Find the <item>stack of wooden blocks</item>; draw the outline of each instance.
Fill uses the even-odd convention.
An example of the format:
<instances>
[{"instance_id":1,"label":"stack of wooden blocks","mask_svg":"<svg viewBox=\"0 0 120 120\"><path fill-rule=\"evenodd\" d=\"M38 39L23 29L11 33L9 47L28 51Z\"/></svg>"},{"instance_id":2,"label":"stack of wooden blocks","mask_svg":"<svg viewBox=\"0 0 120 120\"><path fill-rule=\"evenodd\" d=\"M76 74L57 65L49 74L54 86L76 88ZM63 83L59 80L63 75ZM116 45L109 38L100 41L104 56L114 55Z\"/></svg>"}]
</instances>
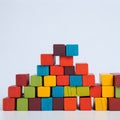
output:
<instances>
[{"instance_id":1,"label":"stack of wooden blocks","mask_svg":"<svg viewBox=\"0 0 120 120\"><path fill-rule=\"evenodd\" d=\"M87 63L76 63L74 67L73 57L78 55L78 45L76 44L66 44L68 45L60 44L54 44L53 47L53 54L41 54L40 57L40 65L37 65L37 75L33 75L29 76L29 74L17 74L16 77L16 85L14 86L9 86L8 89L8 97L3 99L3 110L7 111L16 110L20 111L35 110L49 111L54 110L78 110L76 109L83 110L120 110L120 74L100 74L100 78L101 82L100 84L96 84L95 81L95 75L89 73L89 68ZM59 64L56 64L56 57L60 58L59 59ZM94 101L92 105L92 100Z\"/></svg>"}]
</instances>

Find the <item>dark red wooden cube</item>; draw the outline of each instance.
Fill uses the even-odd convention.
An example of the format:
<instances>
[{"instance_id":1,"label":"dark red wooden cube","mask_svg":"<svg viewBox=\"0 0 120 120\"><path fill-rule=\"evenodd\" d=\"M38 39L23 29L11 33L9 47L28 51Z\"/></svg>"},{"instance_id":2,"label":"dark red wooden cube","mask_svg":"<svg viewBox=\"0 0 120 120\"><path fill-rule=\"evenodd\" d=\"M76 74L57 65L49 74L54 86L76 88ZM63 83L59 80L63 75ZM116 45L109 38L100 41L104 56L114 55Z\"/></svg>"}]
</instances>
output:
<instances>
[{"instance_id":1,"label":"dark red wooden cube","mask_svg":"<svg viewBox=\"0 0 120 120\"><path fill-rule=\"evenodd\" d=\"M53 98L53 110L64 110L64 99L62 98Z\"/></svg>"},{"instance_id":2,"label":"dark red wooden cube","mask_svg":"<svg viewBox=\"0 0 120 120\"><path fill-rule=\"evenodd\" d=\"M115 73L117 74L113 74L113 80L114 86L120 86L120 73Z\"/></svg>"},{"instance_id":3,"label":"dark red wooden cube","mask_svg":"<svg viewBox=\"0 0 120 120\"><path fill-rule=\"evenodd\" d=\"M64 67L65 76L66 75L74 75L75 74L75 70L74 66L68 66Z\"/></svg>"}]
</instances>

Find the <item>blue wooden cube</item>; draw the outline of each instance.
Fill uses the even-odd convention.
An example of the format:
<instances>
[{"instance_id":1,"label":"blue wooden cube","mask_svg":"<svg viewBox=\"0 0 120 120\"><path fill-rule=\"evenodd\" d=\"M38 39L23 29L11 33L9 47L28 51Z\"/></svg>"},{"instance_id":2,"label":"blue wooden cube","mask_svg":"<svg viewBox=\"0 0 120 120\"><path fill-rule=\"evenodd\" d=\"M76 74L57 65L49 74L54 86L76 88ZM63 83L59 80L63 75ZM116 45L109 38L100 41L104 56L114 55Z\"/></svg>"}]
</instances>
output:
<instances>
[{"instance_id":1,"label":"blue wooden cube","mask_svg":"<svg viewBox=\"0 0 120 120\"><path fill-rule=\"evenodd\" d=\"M42 98L41 101L41 110L44 111L51 111L52 109L52 98L51 97L49 98Z\"/></svg>"},{"instance_id":2,"label":"blue wooden cube","mask_svg":"<svg viewBox=\"0 0 120 120\"><path fill-rule=\"evenodd\" d=\"M47 66L37 65L37 76L40 76L49 75L49 66Z\"/></svg>"},{"instance_id":3,"label":"blue wooden cube","mask_svg":"<svg viewBox=\"0 0 120 120\"><path fill-rule=\"evenodd\" d=\"M82 86L82 76L78 76L72 75L70 77L70 86Z\"/></svg>"},{"instance_id":4,"label":"blue wooden cube","mask_svg":"<svg viewBox=\"0 0 120 120\"><path fill-rule=\"evenodd\" d=\"M57 87L52 87L52 97L64 97L64 87L62 86L55 86Z\"/></svg>"},{"instance_id":5,"label":"blue wooden cube","mask_svg":"<svg viewBox=\"0 0 120 120\"><path fill-rule=\"evenodd\" d=\"M78 45L76 44L67 44L66 47L66 56L78 56Z\"/></svg>"}]
</instances>

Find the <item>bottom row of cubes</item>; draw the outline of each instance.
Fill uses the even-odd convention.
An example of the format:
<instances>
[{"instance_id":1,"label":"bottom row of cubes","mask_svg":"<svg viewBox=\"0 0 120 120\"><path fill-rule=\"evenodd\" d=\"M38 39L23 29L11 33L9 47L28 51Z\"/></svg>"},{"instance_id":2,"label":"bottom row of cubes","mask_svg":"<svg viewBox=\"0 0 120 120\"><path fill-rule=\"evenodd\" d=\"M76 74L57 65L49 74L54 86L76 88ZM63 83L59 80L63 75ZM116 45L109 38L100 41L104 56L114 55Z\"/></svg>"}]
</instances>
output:
<instances>
[{"instance_id":1,"label":"bottom row of cubes","mask_svg":"<svg viewBox=\"0 0 120 120\"><path fill-rule=\"evenodd\" d=\"M4 98L3 101L3 110L15 110L19 111L36 110L48 111L53 110L78 110L76 109L83 110L93 110L91 109L98 110L120 110L120 98L94 98L94 105L92 105L92 101L90 97L87 97L79 98L79 106L77 103L77 97L67 98L55 98L49 97L51 98L16 98L18 99L12 98Z\"/></svg>"}]
</instances>

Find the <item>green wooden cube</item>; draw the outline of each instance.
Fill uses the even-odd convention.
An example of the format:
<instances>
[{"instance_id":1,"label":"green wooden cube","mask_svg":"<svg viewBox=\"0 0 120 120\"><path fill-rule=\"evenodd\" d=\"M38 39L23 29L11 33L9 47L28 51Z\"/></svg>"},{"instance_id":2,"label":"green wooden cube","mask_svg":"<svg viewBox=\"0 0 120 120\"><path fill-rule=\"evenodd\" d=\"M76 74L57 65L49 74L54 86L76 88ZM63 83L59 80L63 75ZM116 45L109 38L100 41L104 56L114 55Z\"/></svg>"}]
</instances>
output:
<instances>
[{"instance_id":1,"label":"green wooden cube","mask_svg":"<svg viewBox=\"0 0 120 120\"><path fill-rule=\"evenodd\" d=\"M24 89L24 97L27 98L35 98L35 87L31 86L25 86Z\"/></svg>"},{"instance_id":2,"label":"green wooden cube","mask_svg":"<svg viewBox=\"0 0 120 120\"><path fill-rule=\"evenodd\" d=\"M115 96L116 98L120 98L120 87L115 87Z\"/></svg>"},{"instance_id":3,"label":"green wooden cube","mask_svg":"<svg viewBox=\"0 0 120 120\"><path fill-rule=\"evenodd\" d=\"M18 98L17 101L17 105L16 110L21 111L28 111L28 99L26 98Z\"/></svg>"},{"instance_id":4,"label":"green wooden cube","mask_svg":"<svg viewBox=\"0 0 120 120\"><path fill-rule=\"evenodd\" d=\"M30 81L30 85L32 86L36 86L34 87L38 86L42 86L42 76L32 75Z\"/></svg>"},{"instance_id":5,"label":"green wooden cube","mask_svg":"<svg viewBox=\"0 0 120 120\"><path fill-rule=\"evenodd\" d=\"M64 97L72 97L76 96L76 87L65 86L64 89Z\"/></svg>"},{"instance_id":6,"label":"green wooden cube","mask_svg":"<svg viewBox=\"0 0 120 120\"><path fill-rule=\"evenodd\" d=\"M88 86L83 86L81 87L77 87L77 95L80 96L90 96L90 91Z\"/></svg>"}]
</instances>

